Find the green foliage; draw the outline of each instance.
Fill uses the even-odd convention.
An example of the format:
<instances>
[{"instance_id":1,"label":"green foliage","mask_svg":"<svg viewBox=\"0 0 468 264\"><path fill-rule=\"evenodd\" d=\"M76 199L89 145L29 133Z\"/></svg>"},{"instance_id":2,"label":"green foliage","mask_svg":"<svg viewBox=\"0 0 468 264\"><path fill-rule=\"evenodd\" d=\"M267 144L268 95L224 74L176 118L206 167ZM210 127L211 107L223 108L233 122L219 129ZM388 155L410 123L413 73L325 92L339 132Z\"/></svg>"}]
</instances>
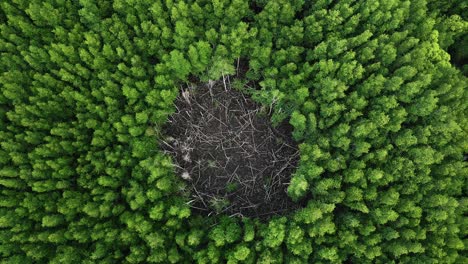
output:
<instances>
[{"instance_id":1,"label":"green foliage","mask_svg":"<svg viewBox=\"0 0 468 264\"><path fill-rule=\"evenodd\" d=\"M286 234L285 230L286 228L285 224L287 220L285 217L281 217L283 218L275 219L271 220L268 225L263 231L264 232L263 236L264 236L263 244L267 247L272 248L276 248L280 246L283 242Z\"/></svg>"},{"instance_id":2,"label":"green foliage","mask_svg":"<svg viewBox=\"0 0 468 264\"><path fill-rule=\"evenodd\" d=\"M238 261L242 261L246 260L250 253L250 249L247 247L243 245L238 245L235 250L233 254L235 260ZM228 264L229 262L231 260L228 260ZM230 262L234 262L236 261L232 261Z\"/></svg>"},{"instance_id":3,"label":"green foliage","mask_svg":"<svg viewBox=\"0 0 468 264\"><path fill-rule=\"evenodd\" d=\"M307 181L304 176L300 175L297 175L292 178L290 185L288 187L288 193L291 198L296 201L300 198L304 196L307 191L309 186Z\"/></svg>"},{"instance_id":4,"label":"green foliage","mask_svg":"<svg viewBox=\"0 0 468 264\"><path fill-rule=\"evenodd\" d=\"M215 246L220 247L224 246L224 245L232 243L236 241L240 238L241 234L241 231L239 225L232 220L228 218L222 218L220 223L214 228L210 231L209 236L210 239L214 242Z\"/></svg>"},{"instance_id":5,"label":"green foliage","mask_svg":"<svg viewBox=\"0 0 468 264\"><path fill-rule=\"evenodd\" d=\"M226 191L228 192L232 192L236 191L239 187L239 184L235 182L234 183L230 183L226 184Z\"/></svg>"},{"instance_id":6,"label":"green foliage","mask_svg":"<svg viewBox=\"0 0 468 264\"><path fill-rule=\"evenodd\" d=\"M174 51L171 51L169 55L170 55L169 61L167 62L168 66L173 71L174 77L179 78L177 79L183 80L187 77L191 70L191 66L188 60L185 59L183 54L177 50L172 50Z\"/></svg>"},{"instance_id":7,"label":"green foliage","mask_svg":"<svg viewBox=\"0 0 468 264\"><path fill-rule=\"evenodd\" d=\"M232 0L204 1L113 1L91 0L69 1L6 1L0 3L0 241L0 259L5 263L397 263L466 263L466 186L467 120L466 64L467 1L416 0L412 1L367 0L321 1L284 0L258 1ZM234 75L246 76L236 84L261 104L276 125L285 120L293 127L292 135L300 144L300 162L288 188L289 197L306 206L286 216L265 220L218 216L202 217L195 214L180 191L184 186L174 174L172 160L158 150L160 129L174 110L173 102L179 93L178 88L196 78L206 82ZM227 200L217 199L213 205L221 211ZM249 64L238 69L237 60Z\"/></svg>"},{"instance_id":8,"label":"green foliage","mask_svg":"<svg viewBox=\"0 0 468 264\"><path fill-rule=\"evenodd\" d=\"M293 136L295 140L299 140L303 138L306 127L306 117L297 111L295 111L291 114L291 118L289 122L294 128Z\"/></svg>"},{"instance_id":9,"label":"green foliage","mask_svg":"<svg viewBox=\"0 0 468 264\"><path fill-rule=\"evenodd\" d=\"M233 65L229 62L221 58L216 58L215 60L208 70L208 75L209 80L216 80L222 77L227 75L231 75L235 73L235 69Z\"/></svg>"}]
</instances>

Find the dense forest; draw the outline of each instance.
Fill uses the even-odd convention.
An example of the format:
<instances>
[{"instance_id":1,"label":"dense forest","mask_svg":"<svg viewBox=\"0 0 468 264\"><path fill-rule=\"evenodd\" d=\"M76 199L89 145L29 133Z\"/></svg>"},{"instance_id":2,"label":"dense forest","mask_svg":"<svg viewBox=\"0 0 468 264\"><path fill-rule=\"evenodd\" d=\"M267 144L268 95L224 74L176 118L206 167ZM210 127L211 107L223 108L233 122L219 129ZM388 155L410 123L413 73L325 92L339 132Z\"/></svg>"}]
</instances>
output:
<instances>
[{"instance_id":1,"label":"dense forest","mask_svg":"<svg viewBox=\"0 0 468 264\"><path fill-rule=\"evenodd\" d=\"M467 263L468 199L466 156L468 152L467 114L468 98L467 61L468 3L462 0L441 1L435 0L268 0L113 0L2 0L0 8L0 263L439 263ZM241 91L271 111L270 119L273 126L285 122L292 126L291 136L298 145L299 161L286 190L290 199L301 206L289 213L264 219L217 214L209 216L196 213L182 193L187 184L174 169L174 159L163 151L159 140L162 127L176 110L174 104L183 87L239 75L237 83Z\"/></svg>"}]
</instances>

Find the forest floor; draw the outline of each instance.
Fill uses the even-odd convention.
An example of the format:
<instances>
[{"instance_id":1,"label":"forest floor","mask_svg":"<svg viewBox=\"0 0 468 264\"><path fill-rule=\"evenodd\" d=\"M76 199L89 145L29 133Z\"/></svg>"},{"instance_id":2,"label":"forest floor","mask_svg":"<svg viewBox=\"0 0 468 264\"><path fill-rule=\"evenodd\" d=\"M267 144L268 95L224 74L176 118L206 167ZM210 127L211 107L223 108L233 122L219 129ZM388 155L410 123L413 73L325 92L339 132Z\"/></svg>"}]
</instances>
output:
<instances>
[{"instance_id":1,"label":"forest floor","mask_svg":"<svg viewBox=\"0 0 468 264\"><path fill-rule=\"evenodd\" d=\"M299 157L298 147L291 137L292 127L286 122L274 127L270 123L268 111L263 108L243 93L231 87L228 79L192 86L181 90L180 96L175 100L176 111L169 119L164 129L165 138L161 142L163 150L171 155L176 165L176 173L185 180L191 191L190 204L194 210L206 215L221 214L266 218L275 215L280 215L298 208L299 204L293 202L287 195L287 188L292 174L296 168Z\"/></svg>"}]
</instances>

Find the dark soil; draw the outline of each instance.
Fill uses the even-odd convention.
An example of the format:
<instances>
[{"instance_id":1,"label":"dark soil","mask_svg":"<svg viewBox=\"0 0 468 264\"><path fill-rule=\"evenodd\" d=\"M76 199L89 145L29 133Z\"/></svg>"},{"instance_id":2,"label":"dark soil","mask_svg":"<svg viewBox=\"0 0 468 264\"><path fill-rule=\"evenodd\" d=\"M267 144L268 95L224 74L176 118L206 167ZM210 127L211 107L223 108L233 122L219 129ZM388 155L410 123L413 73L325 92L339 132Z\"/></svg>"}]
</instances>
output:
<instances>
[{"instance_id":1,"label":"dark soil","mask_svg":"<svg viewBox=\"0 0 468 264\"><path fill-rule=\"evenodd\" d=\"M161 147L173 156L177 174L184 179L191 188L190 204L194 211L208 215L224 213L230 215L266 218L275 215L279 215L297 209L299 205L291 201L286 192L292 174L296 167L299 156L297 146L290 136L291 128L289 124L282 124L275 128L271 126L268 114L268 107L262 107L240 92L230 87L228 79L183 89L175 103L177 110L170 118L164 130L166 137L161 142Z\"/></svg>"}]
</instances>

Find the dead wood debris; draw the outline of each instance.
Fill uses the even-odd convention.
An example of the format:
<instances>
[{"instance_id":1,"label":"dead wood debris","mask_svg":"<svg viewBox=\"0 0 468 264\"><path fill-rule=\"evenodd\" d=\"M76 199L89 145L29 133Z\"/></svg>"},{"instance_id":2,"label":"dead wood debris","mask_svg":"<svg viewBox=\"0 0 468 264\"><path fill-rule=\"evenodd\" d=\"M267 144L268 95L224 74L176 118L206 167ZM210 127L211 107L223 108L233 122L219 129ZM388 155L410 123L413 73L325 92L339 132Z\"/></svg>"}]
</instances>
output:
<instances>
[{"instance_id":1,"label":"dead wood debris","mask_svg":"<svg viewBox=\"0 0 468 264\"><path fill-rule=\"evenodd\" d=\"M233 216L246 216L263 218L284 213L296 209L298 205L291 201L286 191L290 178L296 167L299 155L297 146L290 136L291 128L286 122L275 128L270 125L268 113L262 112L261 107L241 92L234 90L226 80L222 81L211 81L207 84L202 84L182 89L181 94L176 100L176 112L170 118L164 130L166 137L160 146L173 157L177 173L184 179L192 190L190 204L194 210L208 215L223 213Z\"/></svg>"}]
</instances>

